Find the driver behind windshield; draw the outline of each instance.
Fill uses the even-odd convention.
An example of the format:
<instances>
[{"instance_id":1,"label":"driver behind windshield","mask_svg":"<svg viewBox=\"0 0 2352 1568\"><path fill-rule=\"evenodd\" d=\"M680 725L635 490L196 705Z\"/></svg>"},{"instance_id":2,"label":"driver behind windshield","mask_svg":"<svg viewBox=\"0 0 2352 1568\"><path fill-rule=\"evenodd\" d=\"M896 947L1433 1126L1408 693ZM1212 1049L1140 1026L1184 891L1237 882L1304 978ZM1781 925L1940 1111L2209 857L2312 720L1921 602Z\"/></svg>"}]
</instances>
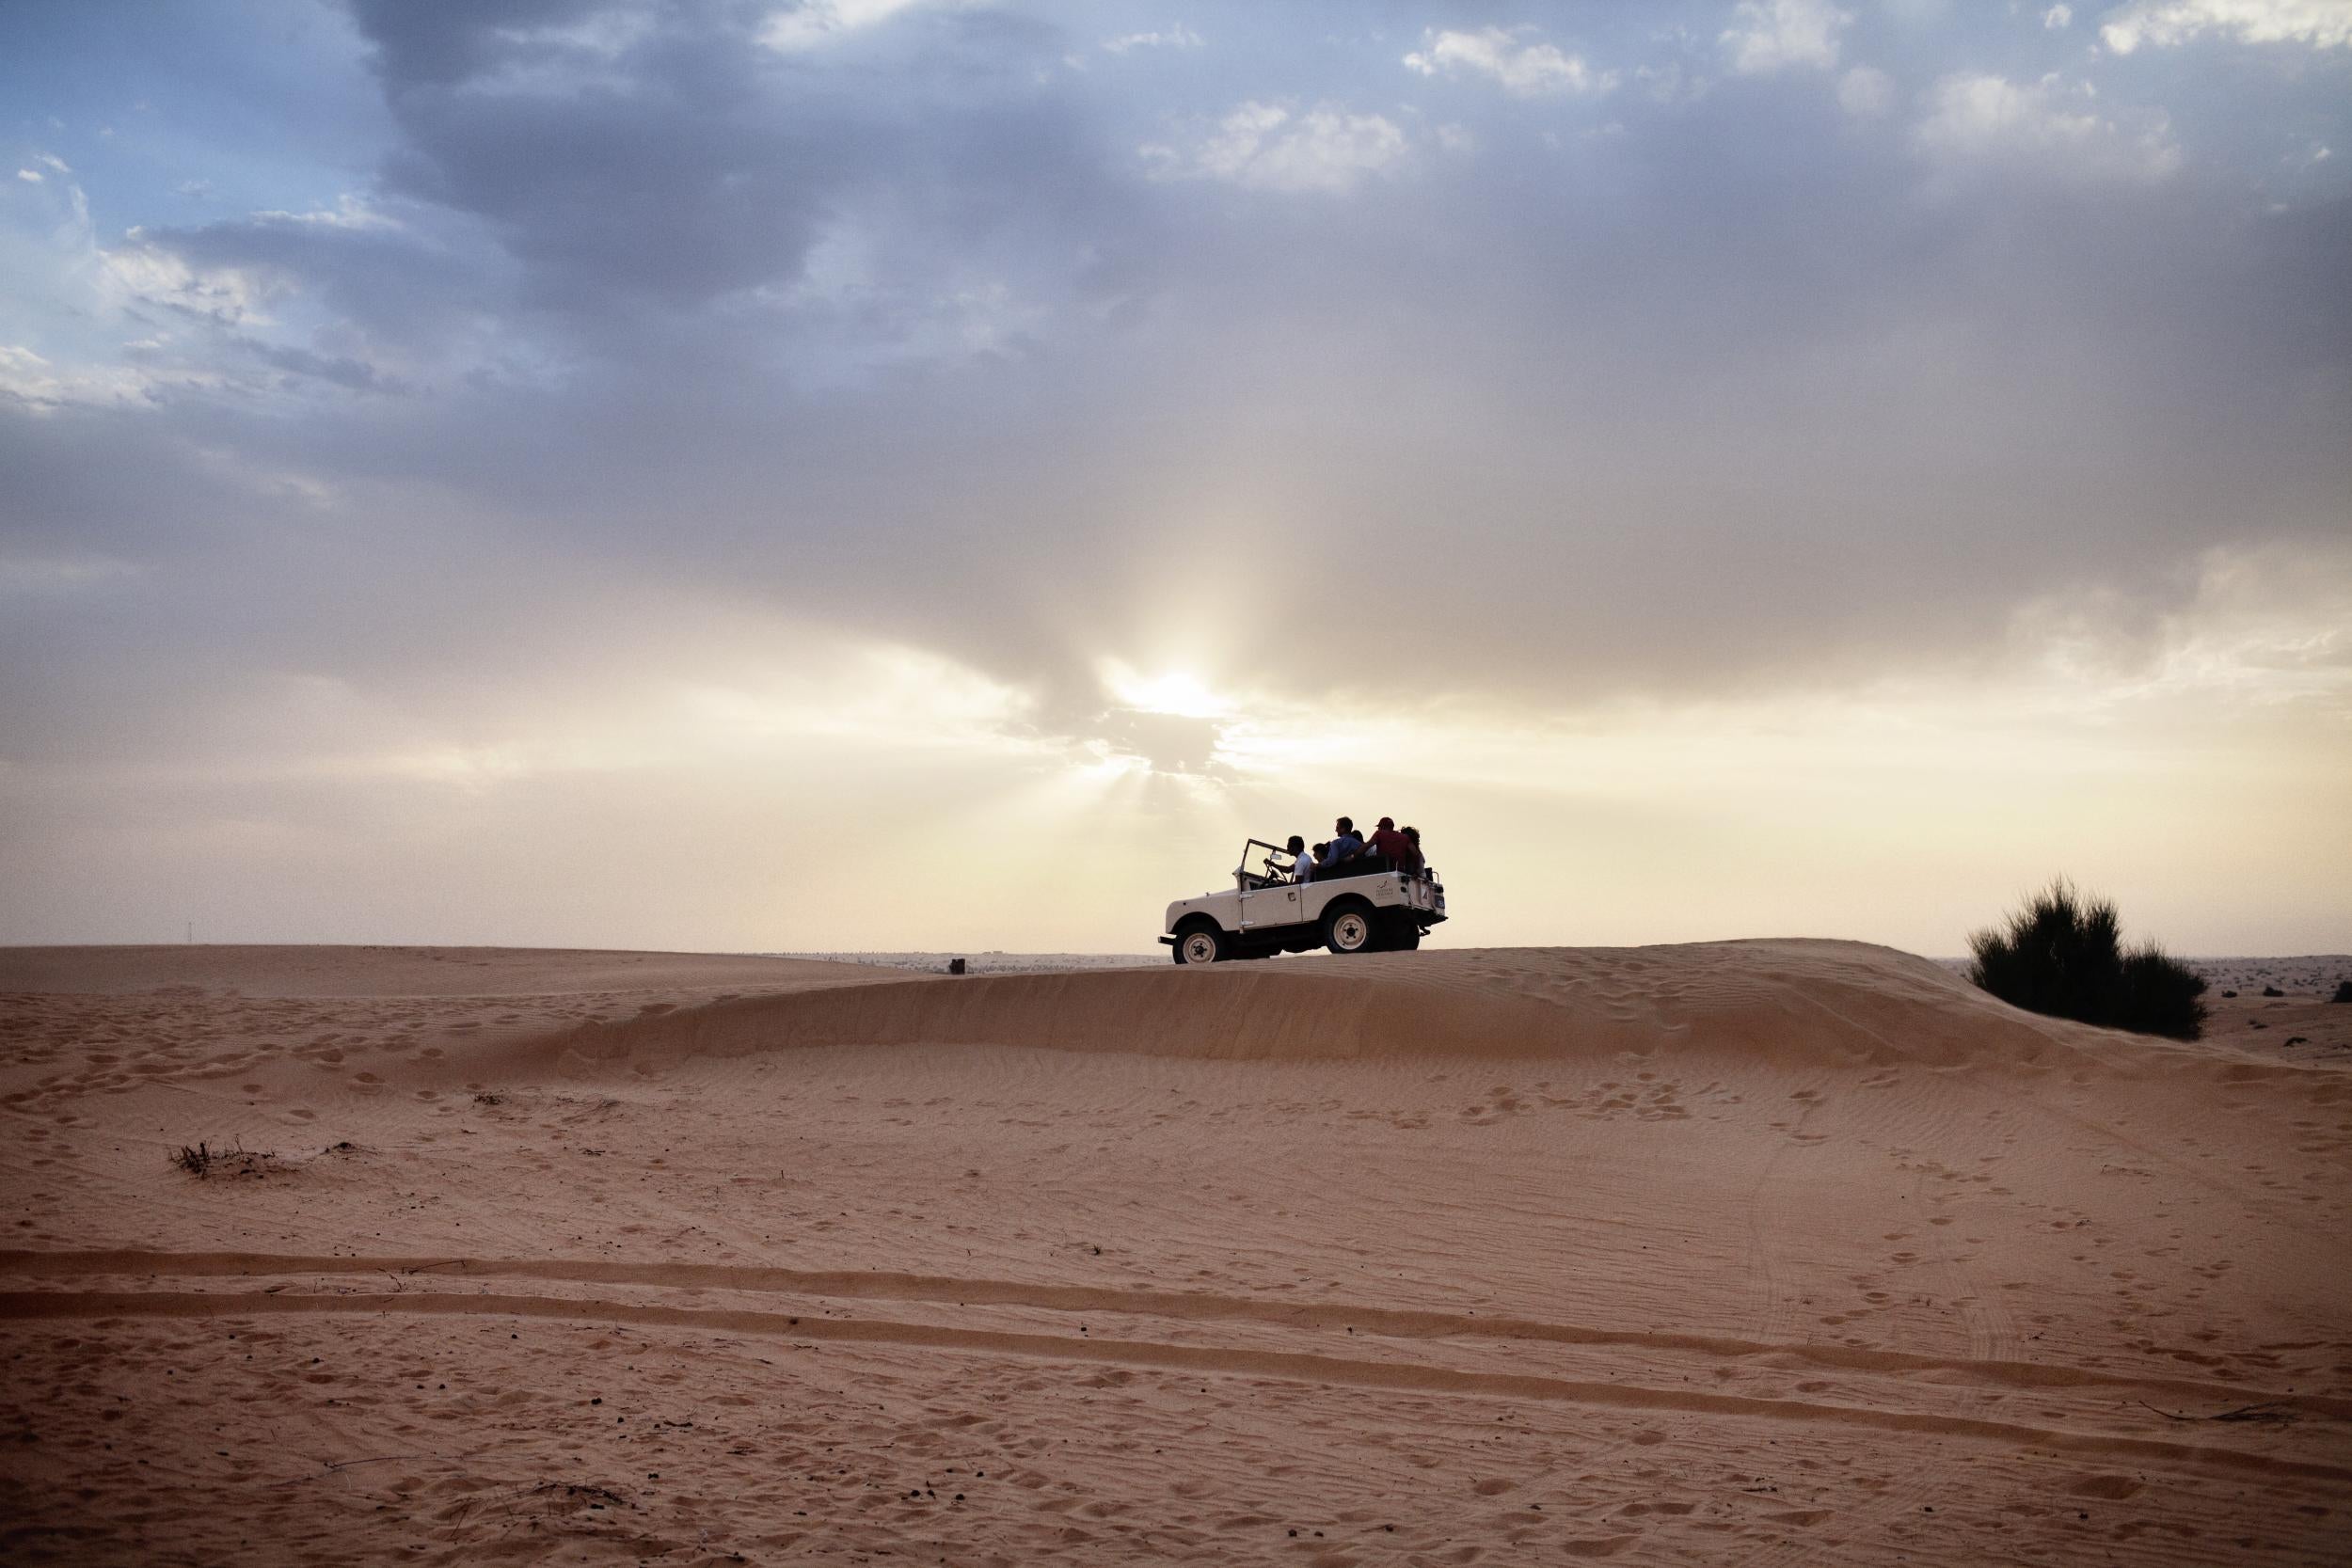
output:
<instances>
[{"instance_id":1,"label":"driver behind windshield","mask_svg":"<svg viewBox=\"0 0 2352 1568\"><path fill-rule=\"evenodd\" d=\"M1292 872L1295 881L1302 884L1310 881L1312 876L1314 863L1301 835L1291 835L1287 841L1286 847L1293 859Z\"/></svg>"}]
</instances>

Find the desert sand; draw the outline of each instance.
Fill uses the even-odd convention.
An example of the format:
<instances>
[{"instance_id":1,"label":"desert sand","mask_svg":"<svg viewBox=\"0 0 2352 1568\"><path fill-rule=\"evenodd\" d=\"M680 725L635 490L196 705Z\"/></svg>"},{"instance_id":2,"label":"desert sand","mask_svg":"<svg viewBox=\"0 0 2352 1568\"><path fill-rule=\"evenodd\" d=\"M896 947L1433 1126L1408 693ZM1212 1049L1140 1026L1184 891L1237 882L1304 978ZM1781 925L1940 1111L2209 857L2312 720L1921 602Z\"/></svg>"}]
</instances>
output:
<instances>
[{"instance_id":1,"label":"desert sand","mask_svg":"<svg viewBox=\"0 0 2352 1568\"><path fill-rule=\"evenodd\" d=\"M951 979L862 964L651 954L351 948L22 949L0 953L0 1158L12 1241L0 1256L0 1553L12 1562L2343 1562L2352 1541L2352 1010L2304 993L2217 1001L2209 1038L2187 1046L2068 1025L2010 1010L1925 958L1810 940L1612 950L1478 950Z\"/></svg>"}]
</instances>

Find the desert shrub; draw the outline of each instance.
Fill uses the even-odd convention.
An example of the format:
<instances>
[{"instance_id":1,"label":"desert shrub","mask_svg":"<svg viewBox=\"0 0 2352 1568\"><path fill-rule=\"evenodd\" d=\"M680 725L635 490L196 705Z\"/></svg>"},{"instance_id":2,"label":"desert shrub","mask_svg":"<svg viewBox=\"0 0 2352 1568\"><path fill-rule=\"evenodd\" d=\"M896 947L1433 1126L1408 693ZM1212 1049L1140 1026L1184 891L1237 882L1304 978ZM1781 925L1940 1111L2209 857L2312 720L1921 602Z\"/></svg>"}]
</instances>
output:
<instances>
[{"instance_id":1,"label":"desert shrub","mask_svg":"<svg viewBox=\"0 0 2352 1568\"><path fill-rule=\"evenodd\" d=\"M2031 897L2001 926L1976 931L1969 939L1974 959L1968 978L1988 992L2027 1010L2101 1025L2185 1039L2198 1038L2204 1022L2205 980L2150 942L2126 950L2122 942L2120 921L2113 902L2081 894L2062 878Z\"/></svg>"},{"instance_id":2,"label":"desert shrub","mask_svg":"<svg viewBox=\"0 0 2352 1568\"><path fill-rule=\"evenodd\" d=\"M2331 1001L2335 1004L2352 1004L2352 980L2340 980Z\"/></svg>"},{"instance_id":3,"label":"desert shrub","mask_svg":"<svg viewBox=\"0 0 2352 1568\"><path fill-rule=\"evenodd\" d=\"M273 1151L250 1151L244 1149L240 1141L233 1146L215 1150L203 1141L193 1147L183 1146L170 1161L176 1167L199 1180L208 1180L215 1174L235 1178L264 1179L273 1174L284 1174L288 1168Z\"/></svg>"}]
</instances>

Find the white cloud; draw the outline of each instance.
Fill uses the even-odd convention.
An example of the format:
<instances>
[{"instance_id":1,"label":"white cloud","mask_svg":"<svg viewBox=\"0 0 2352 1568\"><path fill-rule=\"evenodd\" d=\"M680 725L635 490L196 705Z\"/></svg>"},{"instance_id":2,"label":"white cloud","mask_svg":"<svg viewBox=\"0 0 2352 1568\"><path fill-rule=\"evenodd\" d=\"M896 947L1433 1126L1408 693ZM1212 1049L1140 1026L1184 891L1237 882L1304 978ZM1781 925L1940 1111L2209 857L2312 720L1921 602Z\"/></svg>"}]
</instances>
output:
<instances>
[{"instance_id":1,"label":"white cloud","mask_svg":"<svg viewBox=\"0 0 2352 1568\"><path fill-rule=\"evenodd\" d=\"M2162 114L2149 115L2138 131L2127 131L2096 111L2093 90L2087 82L2069 87L2054 74L2029 84L2013 83L1992 73L1958 73L1942 79L1931 96L1929 112L1914 132L1916 143L1926 152L1954 161L2019 163L2070 176L2149 181L2162 178L2177 169L2181 158Z\"/></svg>"},{"instance_id":2,"label":"white cloud","mask_svg":"<svg viewBox=\"0 0 2352 1568\"><path fill-rule=\"evenodd\" d=\"M9 206L33 212L39 228L18 221L0 230L0 250L17 293L0 313L0 401L40 411L78 405L129 406L232 390L262 399L369 386L380 389L405 379L366 335L324 314L288 268L262 260L226 262L207 259L204 250L134 226L114 245L102 244L80 182L63 161L42 153ZM397 228L396 222L347 196L329 210L251 214L248 227L289 225L349 230Z\"/></svg>"},{"instance_id":3,"label":"white cloud","mask_svg":"<svg viewBox=\"0 0 2352 1568\"><path fill-rule=\"evenodd\" d=\"M1107 52L1122 55L1136 49L1172 48L1177 49L1196 49L1203 46L1205 40L1180 23L1166 30L1136 33L1104 41L1102 46Z\"/></svg>"},{"instance_id":4,"label":"white cloud","mask_svg":"<svg viewBox=\"0 0 2352 1568\"><path fill-rule=\"evenodd\" d=\"M2070 6L2061 3L2051 6L2042 15L2042 24L2046 30L2063 30L2072 25L2073 12Z\"/></svg>"},{"instance_id":5,"label":"white cloud","mask_svg":"<svg viewBox=\"0 0 2352 1568\"><path fill-rule=\"evenodd\" d=\"M2109 12L2101 24L2101 37L2118 54L2130 54L2142 45L2175 47L2205 32L2222 33L2245 43L2298 42L2316 47L2352 47L2352 0L2140 0Z\"/></svg>"},{"instance_id":6,"label":"white cloud","mask_svg":"<svg viewBox=\"0 0 2352 1568\"><path fill-rule=\"evenodd\" d=\"M1291 192L1344 193L1367 176L1390 171L1408 155L1409 145L1403 130L1381 116L1350 114L1342 107L1325 103L1301 116L1271 103L1248 102L1236 107L1187 155L1165 145L1149 145L1140 150L1161 177L1217 179L1248 188Z\"/></svg>"},{"instance_id":7,"label":"white cloud","mask_svg":"<svg viewBox=\"0 0 2352 1568\"><path fill-rule=\"evenodd\" d=\"M71 177L72 170L65 161L56 155L47 153L36 153L31 157L33 162L58 175ZM22 182L38 184L46 182L46 177L40 168L20 166L16 172L17 179Z\"/></svg>"},{"instance_id":8,"label":"white cloud","mask_svg":"<svg viewBox=\"0 0 2352 1568\"><path fill-rule=\"evenodd\" d=\"M1476 32L1429 30L1422 49L1403 56L1405 66L1424 75L1484 75L1517 96L1603 92L1616 86L1615 72L1596 72L1581 55L1566 54L1551 43L1524 40L1523 33L1492 26Z\"/></svg>"},{"instance_id":9,"label":"white cloud","mask_svg":"<svg viewBox=\"0 0 2352 1568\"><path fill-rule=\"evenodd\" d=\"M150 242L139 228L129 230L124 246L99 251L105 277L114 290L129 300L181 310L228 325L251 326L270 324L263 308L270 297L284 293L283 286L249 268L194 266L179 252Z\"/></svg>"},{"instance_id":10,"label":"white cloud","mask_svg":"<svg viewBox=\"0 0 2352 1568\"><path fill-rule=\"evenodd\" d=\"M336 208L298 213L281 210L256 211L250 215L255 221L354 230L395 230L402 227L398 221L369 207L362 201L346 193L340 197Z\"/></svg>"},{"instance_id":11,"label":"white cloud","mask_svg":"<svg viewBox=\"0 0 2352 1568\"><path fill-rule=\"evenodd\" d=\"M196 372L160 373L131 365L59 365L23 345L0 344L0 403L12 401L41 414L74 405L108 405L138 403L167 387L215 385L218 378Z\"/></svg>"},{"instance_id":12,"label":"white cloud","mask_svg":"<svg viewBox=\"0 0 2352 1568\"><path fill-rule=\"evenodd\" d=\"M802 53L821 47L848 34L879 24L925 0L806 0L802 4L771 16L759 31L758 40L764 46L781 53Z\"/></svg>"},{"instance_id":13,"label":"white cloud","mask_svg":"<svg viewBox=\"0 0 2352 1568\"><path fill-rule=\"evenodd\" d=\"M1722 34L1719 41L1732 50L1733 68L1742 74L1771 74L1791 66L1831 68L1838 61L1841 33L1852 21L1851 14L1820 0L1740 0L1734 12L1734 24Z\"/></svg>"},{"instance_id":14,"label":"white cloud","mask_svg":"<svg viewBox=\"0 0 2352 1568\"><path fill-rule=\"evenodd\" d=\"M26 256L15 283L28 294L48 293L48 313L56 322L128 324L142 308L160 308L225 326L266 325L265 302L285 291L257 269L199 265L135 226L115 247L101 243L90 214L87 194L63 159L37 153L25 173L36 176L23 198L46 205L49 226L38 261ZM154 366L105 372L83 364L93 345L76 332L8 348L0 389L37 403L103 400L155 380Z\"/></svg>"},{"instance_id":15,"label":"white cloud","mask_svg":"<svg viewBox=\"0 0 2352 1568\"><path fill-rule=\"evenodd\" d=\"M1885 72L1867 66L1857 66L1845 73L1838 83L1837 95L1840 105L1846 112L1858 118L1871 118L1884 114L1894 103L1895 83Z\"/></svg>"}]
</instances>

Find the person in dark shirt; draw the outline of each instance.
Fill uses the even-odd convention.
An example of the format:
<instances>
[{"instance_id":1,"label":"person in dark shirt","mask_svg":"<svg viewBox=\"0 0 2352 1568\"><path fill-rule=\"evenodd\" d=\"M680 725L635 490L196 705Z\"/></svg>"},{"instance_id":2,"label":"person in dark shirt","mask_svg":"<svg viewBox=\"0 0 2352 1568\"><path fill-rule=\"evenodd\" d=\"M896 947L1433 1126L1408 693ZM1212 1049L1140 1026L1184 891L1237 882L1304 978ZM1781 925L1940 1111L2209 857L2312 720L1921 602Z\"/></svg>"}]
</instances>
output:
<instances>
[{"instance_id":1,"label":"person in dark shirt","mask_svg":"<svg viewBox=\"0 0 2352 1568\"><path fill-rule=\"evenodd\" d=\"M1421 837L1418 828L1407 824L1400 831L1410 846L1410 858L1407 869L1417 874L1425 867L1426 862L1421 845Z\"/></svg>"}]
</instances>

